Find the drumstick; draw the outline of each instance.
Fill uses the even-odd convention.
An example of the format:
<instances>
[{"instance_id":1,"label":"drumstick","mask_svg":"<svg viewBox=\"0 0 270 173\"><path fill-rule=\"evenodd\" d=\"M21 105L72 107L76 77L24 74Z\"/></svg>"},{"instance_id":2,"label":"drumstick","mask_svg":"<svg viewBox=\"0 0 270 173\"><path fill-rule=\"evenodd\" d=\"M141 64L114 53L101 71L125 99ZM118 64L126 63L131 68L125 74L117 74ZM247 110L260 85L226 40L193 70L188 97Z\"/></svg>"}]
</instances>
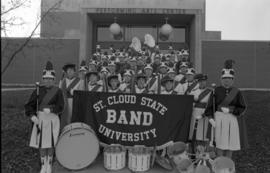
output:
<instances>
[{"instance_id":1,"label":"drumstick","mask_svg":"<svg viewBox=\"0 0 270 173\"><path fill-rule=\"evenodd\" d=\"M153 168L155 161L156 155L157 145L155 143L155 145L152 156L151 168Z\"/></svg>"}]
</instances>

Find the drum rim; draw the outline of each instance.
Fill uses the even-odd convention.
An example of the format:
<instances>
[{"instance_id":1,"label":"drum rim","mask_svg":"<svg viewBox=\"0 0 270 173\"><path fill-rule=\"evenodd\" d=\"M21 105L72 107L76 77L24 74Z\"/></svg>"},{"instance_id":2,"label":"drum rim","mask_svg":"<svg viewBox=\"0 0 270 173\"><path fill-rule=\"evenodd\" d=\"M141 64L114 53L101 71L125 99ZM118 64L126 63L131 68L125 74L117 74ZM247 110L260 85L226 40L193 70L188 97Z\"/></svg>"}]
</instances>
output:
<instances>
[{"instance_id":1,"label":"drum rim","mask_svg":"<svg viewBox=\"0 0 270 173\"><path fill-rule=\"evenodd\" d=\"M75 129L85 129L91 132L94 132L95 136L97 137L97 136L94 130L91 128L92 127L84 123L76 122L77 125L77 123L82 125L86 125L86 129L84 126L76 127L75 127L71 129L66 128L70 126L73 124L74 124L76 123L72 123L68 125L66 125L63 129L63 130L59 136L59 139L65 134L69 131Z\"/></svg>"},{"instance_id":2,"label":"drum rim","mask_svg":"<svg viewBox=\"0 0 270 173\"><path fill-rule=\"evenodd\" d=\"M76 169L75 167L75 169L71 168L69 168L63 165L59 160L59 158L57 154L56 154L55 155L58 162L61 166L69 170L81 170L87 167L93 163L94 161L95 163L95 161L98 156L100 151L99 152L100 148L100 143L98 138L95 132L91 127L91 126L88 125L84 123L78 122L74 122L80 124L81 124L81 125L81 126L70 129L63 130L63 131L60 135L58 139L57 143L55 147L55 154L56 153L56 151L57 151L59 147L57 147L59 142L64 135L68 132L72 130L79 129L88 130L86 131L93 132L92 134L95 134L93 135L96 139L98 148L96 154L96 156L93 161L88 164L85 166L81 168ZM68 125L63 128L64 129L69 126L74 125L74 123L72 123ZM83 126L82 125L87 125L85 126L90 128L86 128Z\"/></svg>"}]
</instances>

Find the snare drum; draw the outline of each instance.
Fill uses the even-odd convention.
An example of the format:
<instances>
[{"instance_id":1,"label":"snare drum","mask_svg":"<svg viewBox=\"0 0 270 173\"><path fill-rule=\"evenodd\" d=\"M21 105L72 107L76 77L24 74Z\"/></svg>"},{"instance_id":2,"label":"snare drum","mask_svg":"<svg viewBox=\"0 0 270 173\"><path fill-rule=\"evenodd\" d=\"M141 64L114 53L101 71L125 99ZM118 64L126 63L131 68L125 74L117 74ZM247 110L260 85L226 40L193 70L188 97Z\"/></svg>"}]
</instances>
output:
<instances>
[{"instance_id":1,"label":"snare drum","mask_svg":"<svg viewBox=\"0 0 270 173\"><path fill-rule=\"evenodd\" d=\"M60 136L55 150L56 156L57 159L62 166L68 169L74 170L78 170L86 167L92 163L96 158L98 156L99 150L99 143L98 139L95 134L94 130L89 126L83 123L73 123L64 127L64 128Z\"/></svg>"},{"instance_id":2,"label":"snare drum","mask_svg":"<svg viewBox=\"0 0 270 173\"><path fill-rule=\"evenodd\" d=\"M109 146L104 148L104 167L109 170L119 170L124 168L126 164L126 150L123 146L119 145L111 145Z\"/></svg>"},{"instance_id":3,"label":"snare drum","mask_svg":"<svg viewBox=\"0 0 270 173\"><path fill-rule=\"evenodd\" d=\"M128 156L129 156L128 166L131 171L136 172L142 172L146 171L150 169L151 157L151 150L148 148L141 146L136 146L130 149L129 150Z\"/></svg>"}]
</instances>

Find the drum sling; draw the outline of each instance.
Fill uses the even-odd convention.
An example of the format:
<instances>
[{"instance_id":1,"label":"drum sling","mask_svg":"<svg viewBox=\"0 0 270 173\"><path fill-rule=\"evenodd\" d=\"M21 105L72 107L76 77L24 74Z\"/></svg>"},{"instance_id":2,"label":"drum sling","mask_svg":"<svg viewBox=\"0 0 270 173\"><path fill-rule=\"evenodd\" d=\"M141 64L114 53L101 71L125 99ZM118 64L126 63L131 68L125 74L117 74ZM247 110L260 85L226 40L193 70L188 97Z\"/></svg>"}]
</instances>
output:
<instances>
[{"instance_id":1,"label":"drum sling","mask_svg":"<svg viewBox=\"0 0 270 173\"><path fill-rule=\"evenodd\" d=\"M62 88L64 92L65 90L65 93L67 97L68 98L72 98L72 96L70 92L80 80L79 78L75 78L75 81L74 79L68 87L66 87L66 80L63 81Z\"/></svg>"},{"instance_id":2,"label":"drum sling","mask_svg":"<svg viewBox=\"0 0 270 173\"><path fill-rule=\"evenodd\" d=\"M98 91L98 89L102 86L99 85L97 85L90 91L94 92Z\"/></svg>"},{"instance_id":3,"label":"drum sling","mask_svg":"<svg viewBox=\"0 0 270 173\"><path fill-rule=\"evenodd\" d=\"M154 78L153 76L150 81L148 83L148 89L150 89L154 84L156 80L155 76Z\"/></svg>"},{"instance_id":4,"label":"drum sling","mask_svg":"<svg viewBox=\"0 0 270 173\"><path fill-rule=\"evenodd\" d=\"M229 93L224 99L218 107L218 110L221 110L221 107L228 107L229 105L236 96L237 95L239 90L237 88L233 87L231 91Z\"/></svg>"},{"instance_id":5,"label":"drum sling","mask_svg":"<svg viewBox=\"0 0 270 173\"><path fill-rule=\"evenodd\" d=\"M58 88L56 87L52 87L47 93L42 100L40 106L39 105L41 112L43 109L44 108L49 108L47 107L51 108L52 106L48 105L48 104L51 100L56 94L58 90Z\"/></svg>"},{"instance_id":6,"label":"drum sling","mask_svg":"<svg viewBox=\"0 0 270 173\"><path fill-rule=\"evenodd\" d=\"M206 108L207 104L208 103L200 103L200 101L206 97L212 90L208 88L202 92L198 97L198 99L195 103L195 106L193 107L202 108Z\"/></svg>"},{"instance_id":7,"label":"drum sling","mask_svg":"<svg viewBox=\"0 0 270 173\"><path fill-rule=\"evenodd\" d=\"M189 85L184 95L186 95L192 91L192 89L194 89L197 84L197 82L193 82L190 86Z\"/></svg>"}]
</instances>

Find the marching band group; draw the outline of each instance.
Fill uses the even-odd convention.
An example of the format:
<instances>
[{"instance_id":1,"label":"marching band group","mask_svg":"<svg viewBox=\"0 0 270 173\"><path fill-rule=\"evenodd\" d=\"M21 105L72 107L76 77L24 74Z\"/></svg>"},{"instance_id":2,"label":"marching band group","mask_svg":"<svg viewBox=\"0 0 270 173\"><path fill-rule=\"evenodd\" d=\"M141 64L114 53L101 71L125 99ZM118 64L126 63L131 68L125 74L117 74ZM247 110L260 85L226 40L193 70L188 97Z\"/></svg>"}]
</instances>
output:
<instances>
[{"instance_id":1,"label":"marching band group","mask_svg":"<svg viewBox=\"0 0 270 173\"><path fill-rule=\"evenodd\" d=\"M109 52L102 52L100 46L97 44L96 51L90 59L89 63L82 61L76 73L76 65L72 63L67 63L63 68L64 74L57 88L54 83L55 77L55 73L51 62L48 62L42 76L44 85L39 86L32 94L28 102L25 106L26 115L29 116L34 124L30 142L30 146L40 148L41 162L42 164L41 173L50 173L52 168L53 150L56 143L60 131L65 126L71 123L73 94L75 90L82 90L94 92L126 93L176 95L193 95L194 101L190 127L189 140L208 143L214 140L216 144L217 155L220 156L232 157L232 152L241 149L242 141L241 135L245 135L246 132L242 130L238 123L238 118L245 112L246 106L245 102L240 90L233 86L235 72L232 67L233 61L227 60L221 74L221 85L216 87L207 87L207 74L197 74L190 61L188 50L174 51L170 45L167 55L160 53L157 46L154 51L146 48L141 53L135 53L130 50L115 50L111 47ZM211 131L209 127L212 127L212 140L207 134ZM173 150L177 150L177 146L172 146Z\"/></svg>"}]
</instances>

